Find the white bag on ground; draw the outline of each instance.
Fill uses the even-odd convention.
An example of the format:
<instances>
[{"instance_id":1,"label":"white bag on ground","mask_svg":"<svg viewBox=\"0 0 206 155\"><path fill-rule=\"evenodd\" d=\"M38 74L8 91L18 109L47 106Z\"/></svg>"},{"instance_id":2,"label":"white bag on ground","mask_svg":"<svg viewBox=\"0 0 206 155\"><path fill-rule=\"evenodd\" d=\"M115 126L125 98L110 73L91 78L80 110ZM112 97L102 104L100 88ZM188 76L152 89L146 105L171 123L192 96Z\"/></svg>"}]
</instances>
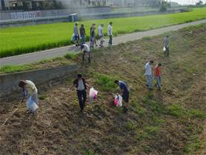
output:
<instances>
[{"instance_id":1,"label":"white bag on ground","mask_svg":"<svg viewBox=\"0 0 206 155\"><path fill-rule=\"evenodd\" d=\"M122 96L118 94L116 95L115 96L114 102L115 106L120 107L122 107Z\"/></svg>"},{"instance_id":2,"label":"white bag on ground","mask_svg":"<svg viewBox=\"0 0 206 155\"><path fill-rule=\"evenodd\" d=\"M26 106L27 104L27 109L32 112L35 112L39 107L38 106L32 98L32 96L31 96L27 99Z\"/></svg>"},{"instance_id":3,"label":"white bag on ground","mask_svg":"<svg viewBox=\"0 0 206 155\"><path fill-rule=\"evenodd\" d=\"M97 97L98 91L96 90L92 87L91 89L90 87L89 96L89 102L92 103L93 103L94 99L98 98Z\"/></svg>"}]
</instances>

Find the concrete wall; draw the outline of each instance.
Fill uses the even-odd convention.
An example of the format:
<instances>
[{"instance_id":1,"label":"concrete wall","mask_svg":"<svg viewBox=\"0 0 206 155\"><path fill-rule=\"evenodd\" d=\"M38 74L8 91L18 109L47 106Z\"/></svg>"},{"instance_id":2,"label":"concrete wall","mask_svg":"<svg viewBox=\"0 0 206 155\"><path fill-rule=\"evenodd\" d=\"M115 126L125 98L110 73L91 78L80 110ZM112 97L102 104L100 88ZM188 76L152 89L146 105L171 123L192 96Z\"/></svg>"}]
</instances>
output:
<instances>
[{"instance_id":1,"label":"concrete wall","mask_svg":"<svg viewBox=\"0 0 206 155\"><path fill-rule=\"evenodd\" d=\"M9 74L0 75L0 97L2 97L18 90L19 90L18 84L20 80L24 79L33 81L34 83L38 85L42 83L46 83L53 79L60 78L70 75L76 71L78 70L78 69L77 65L73 65L69 66L65 66L54 68L38 70L24 72Z\"/></svg>"}]
</instances>

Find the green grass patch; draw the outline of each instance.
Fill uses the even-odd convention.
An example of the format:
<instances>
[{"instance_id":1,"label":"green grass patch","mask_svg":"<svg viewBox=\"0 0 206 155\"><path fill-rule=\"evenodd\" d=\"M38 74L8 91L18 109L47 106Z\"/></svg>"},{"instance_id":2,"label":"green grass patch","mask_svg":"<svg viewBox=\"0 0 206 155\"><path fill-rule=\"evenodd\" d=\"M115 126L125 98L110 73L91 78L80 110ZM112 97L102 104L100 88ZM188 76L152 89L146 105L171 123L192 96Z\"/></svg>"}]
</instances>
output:
<instances>
[{"instance_id":1,"label":"green grass patch","mask_svg":"<svg viewBox=\"0 0 206 155\"><path fill-rule=\"evenodd\" d=\"M103 74L95 73L95 75L94 75L96 80L96 84L100 86L103 91L114 91L118 86L114 83L115 79L114 77L107 75Z\"/></svg>"},{"instance_id":2,"label":"green grass patch","mask_svg":"<svg viewBox=\"0 0 206 155\"><path fill-rule=\"evenodd\" d=\"M47 24L31 26L18 27L8 28L4 28L0 29L0 57L4 57L8 56L15 55L43 50L55 47L58 47L67 45L72 44L71 40L72 32L74 24L72 23L58 23L54 24ZM114 35L116 35L134 32L141 31L177 24L184 23L190 21L198 20L206 18L206 7L202 8L198 8L194 9L190 12L178 13L172 14L156 15L144 16L140 17L120 18L107 19L97 20L83 21L78 24L84 23L88 35L90 26L94 23L98 25L103 24L108 25L109 21L113 21L114 25L113 24L114 30ZM106 34L106 26L104 29L105 36ZM87 35L87 40L89 37Z\"/></svg>"},{"instance_id":3,"label":"green grass patch","mask_svg":"<svg viewBox=\"0 0 206 155\"><path fill-rule=\"evenodd\" d=\"M0 73L11 73L25 71L30 69L33 67L30 65L21 65L17 66L11 65L6 65L8 66L4 66L0 68Z\"/></svg>"},{"instance_id":4,"label":"green grass patch","mask_svg":"<svg viewBox=\"0 0 206 155\"><path fill-rule=\"evenodd\" d=\"M183 149L184 152L188 154L189 153L193 153L194 152L201 147L202 143L198 137L197 135L192 135L188 140L188 141Z\"/></svg>"},{"instance_id":5,"label":"green grass patch","mask_svg":"<svg viewBox=\"0 0 206 155\"><path fill-rule=\"evenodd\" d=\"M78 56L78 54L70 53L66 53L68 54L64 55L65 58L69 60L73 60L77 58Z\"/></svg>"}]
</instances>

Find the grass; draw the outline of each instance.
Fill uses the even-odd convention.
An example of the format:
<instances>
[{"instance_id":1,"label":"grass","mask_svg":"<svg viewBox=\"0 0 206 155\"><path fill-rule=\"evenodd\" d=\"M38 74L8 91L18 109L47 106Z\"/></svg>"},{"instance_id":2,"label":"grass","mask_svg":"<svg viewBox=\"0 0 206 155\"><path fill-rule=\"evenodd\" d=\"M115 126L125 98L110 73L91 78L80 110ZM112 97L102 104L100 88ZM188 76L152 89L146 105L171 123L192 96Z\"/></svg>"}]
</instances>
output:
<instances>
[{"instance_id":1,"label":"grass","mask_svg":"<svg viewBox=\"0 0 206 155\"><path fill-rule=\"evenodd\" d=\"M73 23L58 23L56 24L48 24L32 26L28 26L11 28L4 28L0 29L0 57L4 57L14 55L18 55L24 53L34 52L36 51L48 49L50 48L63 46L71 44L71 39L73 27ZM89 33L89 27L95 22L97 26L101 24L105 24L105 28L104 32L106 36L107 25L109 21L113 21L114 25L113 24L114 30L114 35L118 35L121 34L147 30L176 24L185 23L185 22L198 20L206 18L206 8L196 8L190 12L178 13L174 14L156 15L147 16L139 17L121 18L109 19L97 20L83 21L79 24L84 23L87 31L87 36Z\"/></svg>"},{"instance_id":2,"label":"grass","mask_svg":"<svg viewBox=\"0 0 206 155\"><path fill-rule=\"evenodd\" d=\"M8 65L1 67L0 68L0 74L13 73L25 71L35 70L45 68L51 68L53 65L54 67L61 66L70 65L74 62L73 61L77 56L74 54L68 54L64 56L66 57L64 58L65 57L61 58L59 57L52 59L50 59L42 60L38 62L30 64L18 65Z\"/></svg>"},{"instance_id":3,"label":"grass","mask_svg":"<svg viewBox=\"0 0 206 155\"><path fill-rule=\"evenodd\" d=\"M37 85L41 101L41 110L38 111L38 117L27 121L24 114L25 108L24 104L18 105L20 109L15 115L0 132L3 140L0 146L0 151L4 154L11 152L15 154L20 154L18 150L24 149L27 154L63 154L67 151L67 154L154 154L197 154L198 148L205 148L204 142L202 136L206 114L206 110L204 89L205 75L206 70L204 53L206 48L205 42L206 36L201 34L206 33L206 23L201 25L180 30L176 32L169 33L171 40L171 55L169 58L164 56L162 52L162 42L164 35L152 37L148 40L143 39L125 44L118 45L111 48L104 48L92 51L92 62L82 64L81 55L74 61L81 66L80 71L89 83L94 86L99 92L94 104L86 104L84 115L80 114L75 90L68 92L68 87L75 77L68 76L68 79L53 87L49 87L47 92L42 92L43 85ZM155 87L153 91L147 90L145 85L144 70L144 63L152 57L155 63L161 62L163 65L162 73L163 89L159 92ZM127 114L123 113L121 108L114 107L112 102L113 98L112 93L115 93L117 87L114 83L115 79L126 81L131 89L130 93L129 110ZM5 102L3 99L1 120L5 120L16 107L12 105L17 104L17 100ZM58 61L73 61L73 55L68 55L69 60L65 58L57 59L51 63L46 61L41 62L44 64L47 62L49 66ZM20 147L15 145L21 141ZM38 148L34 153L32 148ZM135 60L133 56L139 56ZM192 75L194 71L197 76ZM29 121L33 121L30 126Z\"/></svg>"}]
</instances>

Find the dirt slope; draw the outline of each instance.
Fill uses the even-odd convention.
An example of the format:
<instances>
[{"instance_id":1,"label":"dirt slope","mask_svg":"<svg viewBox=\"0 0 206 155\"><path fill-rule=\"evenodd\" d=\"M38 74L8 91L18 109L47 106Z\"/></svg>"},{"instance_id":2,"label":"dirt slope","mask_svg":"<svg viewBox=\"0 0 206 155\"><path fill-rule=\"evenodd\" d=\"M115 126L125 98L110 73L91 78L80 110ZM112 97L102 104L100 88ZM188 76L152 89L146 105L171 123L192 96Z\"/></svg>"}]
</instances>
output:
<instances>
[{"instance_id":1,"label":"dirt slope","mask_svg":"<svg viewBox=\"0 0 206 155\"><path fill-rule=\"evenodd\" d=\"M154 37L124 44L110 48L104 48L100 50L92 52L92 64L81 63L81 57L75 59L80 66L80 72L82 72L90 85L94 86L99 92L98 98L93 105L87 104L84 114L80 114L75 92L76 91L68 92L68 86L72 83L73 77L68 77L67 79L55 82L49 86L39 86L40 98L40 108L36 117L29 115L25 112L25 104L18 103L18 94L1 101L0 110L0 124L3 124L6 119L10 117L6 124L0 126L0 154L8 155L13 154L36 155L55 154L53 155L84 154L90 155L97 154L112 155L116 154L153 155L163 155L204 154L204 141L205 129L204 122L206 118L206 111L205 88L206 82L205 78L206 68L206 63L205 59L206 55L206 25L202 25L191 28L187 28L174 33L174 32L169 33L171 40L171 54L169 58L165 57L162 53L162 40L163 36ZM144 71L143 67L146 61L152 59L163 64L163 89L161 92L156 90L152 91L148 91L145 87ZM122 109L116 108L112 105L112 93L117 91L112 82L116 79L120 79L126 81L129 85L131 89L131 95L130 106L128 114L123 114Z\"/></svg>"}]
</instances>

